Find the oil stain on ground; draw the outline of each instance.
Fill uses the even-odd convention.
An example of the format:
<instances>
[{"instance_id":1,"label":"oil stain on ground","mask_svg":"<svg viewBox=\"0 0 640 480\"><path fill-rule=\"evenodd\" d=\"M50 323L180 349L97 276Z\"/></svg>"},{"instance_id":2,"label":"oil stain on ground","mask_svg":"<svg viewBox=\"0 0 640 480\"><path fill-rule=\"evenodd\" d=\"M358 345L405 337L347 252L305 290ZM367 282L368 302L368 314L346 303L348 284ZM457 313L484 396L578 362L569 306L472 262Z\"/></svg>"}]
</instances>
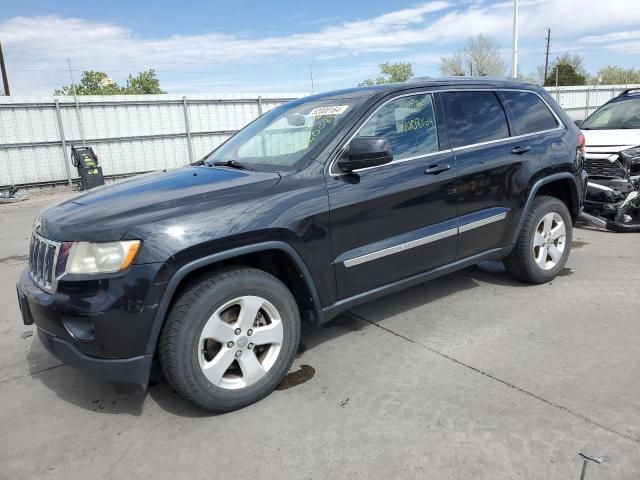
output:
<instances>
[{"instance_id":1,"label":"oil stain on ground","mask_svg":"<svg viewBox=\"0 0 640 480\"><path fill-rule=\"evenodd\" d=\"M299 385L306 382L312 378L315 374L315 369L308 365L301 365L300 369L296 371L288 373L282 381L275 390L285 390Z\"/></svg>"}]
</instances>

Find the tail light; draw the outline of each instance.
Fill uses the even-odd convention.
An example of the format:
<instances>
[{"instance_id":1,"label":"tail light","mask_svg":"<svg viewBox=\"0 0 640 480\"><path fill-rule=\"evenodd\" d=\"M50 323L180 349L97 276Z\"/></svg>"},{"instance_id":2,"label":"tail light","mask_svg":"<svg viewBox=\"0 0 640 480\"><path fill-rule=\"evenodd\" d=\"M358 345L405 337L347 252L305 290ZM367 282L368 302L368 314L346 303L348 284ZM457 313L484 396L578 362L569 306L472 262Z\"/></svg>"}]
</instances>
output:
<instances>
[{"instance_id":1,"label":"tail light","mask_svg":"<svg viewBox=\"0 0 640 480\"><path fill-rule=\"evenodd\" d=\"M585 154L585 145L586 141L585 136L581 133L579 134L578 135L578 152L583 155Z\"/></svg>"}]
</instances>

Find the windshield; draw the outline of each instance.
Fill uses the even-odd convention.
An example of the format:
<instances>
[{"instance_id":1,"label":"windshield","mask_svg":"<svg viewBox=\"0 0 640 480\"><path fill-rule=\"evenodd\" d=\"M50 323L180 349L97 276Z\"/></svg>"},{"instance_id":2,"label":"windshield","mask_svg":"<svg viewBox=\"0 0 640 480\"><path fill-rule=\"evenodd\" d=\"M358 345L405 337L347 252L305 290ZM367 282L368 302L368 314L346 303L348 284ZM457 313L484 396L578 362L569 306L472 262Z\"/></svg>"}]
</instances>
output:
<instances>
[{"instance_id":1,"label":"windshield","mask_svg":"<svg viewBox=\"0 0 640 480\"><path fill-rule=\"evenodd\" d=\"M582 129L615 129L640 128L640 98L631 98L627 97L621 100L609 103L603 106L586 119L581 126Z\"/></svg>"},{"instance_id":2,"label":"windshield","mask_svg":"<svg viewBox=\"0 0 640 480\"><path fill-rule=\"evenodd\" d=\"M294 169L302 162L312 157L311 153L324 143L344 120L344 118L364 99L320 99L298 102L292 102L274 109L262 116L239 132L206 157L204 161L206 165L223 164L235 164L251 170L281 171Z\"/></svg>"}]
</instances>

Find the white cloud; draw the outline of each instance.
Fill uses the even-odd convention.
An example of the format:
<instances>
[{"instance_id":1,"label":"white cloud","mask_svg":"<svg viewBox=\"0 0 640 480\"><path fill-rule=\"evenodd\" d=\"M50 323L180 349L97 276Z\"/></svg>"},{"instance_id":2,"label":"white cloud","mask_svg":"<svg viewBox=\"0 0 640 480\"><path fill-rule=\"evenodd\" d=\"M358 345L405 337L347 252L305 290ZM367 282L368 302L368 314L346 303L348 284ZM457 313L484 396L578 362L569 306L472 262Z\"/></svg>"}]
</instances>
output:
<instances>
[{"instance_id":1,"label":"white cloud","mask_svg":"<svg viewBox=\"0 0 640 480\"><path fill-rule=\"evenodd\" d=\"M491 4L486 0L476 0L456 3L438 0L426 2L371 18L322 26L313 32L255 38L234 34L214 33L147 38L117 24L54 16L32 17L15 17L0 22L0 33L9 66L33 71L15 71L13 77L17 92L53 90L53 86L68 83L68 74L65 70L67 56L77 68L90 68L114 71L135 71L142 68L154 67L164 73L196 69L215 72L231 65L245 65L253 63L277 65L281 62L302 60L307 64L320 60L385 52L392 53L394 58L423 54L433 61L436 52L449 50L474 34L483 33L496 37L506 49L510 46L512 5L509 1ZM584 0L522 0L520 11L521 47L542 45L546 28L551 27L553 42L557 45L564 43L612 45L617 42L639 38L637 31L619 32L624 27L636 27L640 22L640 12L636 0L596 1L585 6ZM179 85L181 80L172 76L168 83Z\"/></svg>"}]
</instances>

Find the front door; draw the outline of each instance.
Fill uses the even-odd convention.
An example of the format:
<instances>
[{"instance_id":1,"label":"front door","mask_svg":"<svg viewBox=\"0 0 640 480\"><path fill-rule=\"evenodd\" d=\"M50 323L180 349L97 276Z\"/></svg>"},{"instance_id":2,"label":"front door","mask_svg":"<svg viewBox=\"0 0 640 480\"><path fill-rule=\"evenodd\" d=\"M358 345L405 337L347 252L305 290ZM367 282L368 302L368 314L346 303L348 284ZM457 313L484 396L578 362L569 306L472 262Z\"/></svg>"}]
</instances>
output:
<instances>
[{"instance_id":1,"label":"front door","mask_svg":"<svg viewBox=\"0 0 640 480\"><path fill-rule=\"evenodd\" d=\"M327 178L330 207L331 235L339 299L347 298L423 272L451 262L455 259L457 236L457 209L455 193L456 167L450 150L441 151L433 95L426 93L397 96L383 103L360 127L355 136L378 136L387 138L392 148L393 161L385 165L364 169L347 174L340 172L334 164L331 176Z\"/></svg>"}]
</instances>

